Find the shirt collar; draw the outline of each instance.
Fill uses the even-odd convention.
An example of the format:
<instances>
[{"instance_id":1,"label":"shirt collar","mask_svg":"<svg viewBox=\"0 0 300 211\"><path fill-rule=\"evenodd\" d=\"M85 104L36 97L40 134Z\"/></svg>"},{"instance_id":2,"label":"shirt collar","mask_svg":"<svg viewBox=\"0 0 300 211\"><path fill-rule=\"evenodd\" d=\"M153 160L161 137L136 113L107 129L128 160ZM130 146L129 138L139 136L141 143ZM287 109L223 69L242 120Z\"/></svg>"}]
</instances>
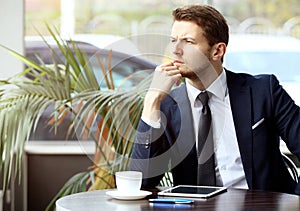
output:
<instances>
[{"instance_id":1,"label":"shirt collar","mask_svg":"<svg viewBox=\"0 0 300 211\"><path fill-rule=\"evenodd\" d=\"M227 95L227 83L225 70L223 69L222 73L218 76L216 80L206 89L207 91L223 101ZM197 96L202 92L187 82L186 85L189 94L194 103L197 97Z\"/></svg>"}]
</instances>

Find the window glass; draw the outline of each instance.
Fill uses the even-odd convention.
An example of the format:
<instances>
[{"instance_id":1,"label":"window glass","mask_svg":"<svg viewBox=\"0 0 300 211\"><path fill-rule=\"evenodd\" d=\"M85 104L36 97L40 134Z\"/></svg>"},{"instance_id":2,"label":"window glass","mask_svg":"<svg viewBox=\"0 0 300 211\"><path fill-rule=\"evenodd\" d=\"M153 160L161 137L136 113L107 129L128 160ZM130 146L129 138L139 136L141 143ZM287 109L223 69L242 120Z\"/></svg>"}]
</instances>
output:
<instances>
[{"instance_id":1,"label":"window glass","mask_svg":"<svg viewBox=\"0 0 300 211\"><path fill-rule=\"evenodd\" d=\"M299 66L300 52L240 52L234 52L226 54L226 68L233 71L238 72L245 72L253 74L259 74L263 73L272 74L276 75L281 81L296 81L300 82L300 75Z\"/></svg>"}]
</instances>

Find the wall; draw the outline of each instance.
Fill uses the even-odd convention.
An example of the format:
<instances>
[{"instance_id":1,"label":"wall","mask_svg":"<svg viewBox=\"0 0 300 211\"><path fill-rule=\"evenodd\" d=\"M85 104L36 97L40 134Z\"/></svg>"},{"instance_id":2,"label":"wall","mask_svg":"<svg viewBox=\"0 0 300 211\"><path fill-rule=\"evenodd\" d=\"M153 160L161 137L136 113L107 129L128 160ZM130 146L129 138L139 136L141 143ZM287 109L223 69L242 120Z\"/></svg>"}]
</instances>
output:
<instances>
[{"instance_id":1,"label":"wall","mask_svg":"<svg viewBox=\"0 0 300 211\"><path fill-rule=\"evenodd\" d=\"M1 16L0 21L0 44L12 49L20 53L23 53L23 49L24 21L24 0L0 0L0 12ZM4 79L16 73L20 72L23 68L23 64L17 59L11 55L5 50L2 48L0 48L0 79Z\"/></svg>"}]
</instances>

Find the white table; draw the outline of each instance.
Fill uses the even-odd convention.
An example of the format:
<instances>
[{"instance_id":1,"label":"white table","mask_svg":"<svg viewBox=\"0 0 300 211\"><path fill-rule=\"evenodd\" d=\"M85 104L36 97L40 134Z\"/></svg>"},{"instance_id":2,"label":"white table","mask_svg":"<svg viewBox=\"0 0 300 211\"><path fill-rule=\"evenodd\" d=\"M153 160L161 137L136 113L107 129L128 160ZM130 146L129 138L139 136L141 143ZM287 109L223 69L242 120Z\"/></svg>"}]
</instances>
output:
<instances>
[{"instance_id":1,"label":"white table","mask_svg":"<svg viewBox=\"0 0 300 211\"><path fill-rule=\"evenodd\" d=\"M264 210L289 211L300 211L300 197L296 195L274 192L255 190L232 189L228 189L228 191L206 200L195 200L194 204L152 204L146 199L131 201L125 201L113 199L106 195L106 190L102 190L75 194L63 197L56 202L57 211L136 211L158 211L175 210L196 211L200 210L211 211L221 211L225 210L236 211L243 210L260 211Z\"/></svg>"},{"instance_id":2,"label":"white table","mask_svg":"<svg viewBox=\"0 0 300 211\"><path fill-rule=\"evenodd\" d=\"M97 190L95 191L85 192L74 194L67 196L63 197L56 201L56 211L93 211L97 210L102 211L140 211L142 206L149 205L148 200L144 199L142 200L138 200L126 201L113 199L105 193L110 190Z\"/></svg>"}]
</instances>

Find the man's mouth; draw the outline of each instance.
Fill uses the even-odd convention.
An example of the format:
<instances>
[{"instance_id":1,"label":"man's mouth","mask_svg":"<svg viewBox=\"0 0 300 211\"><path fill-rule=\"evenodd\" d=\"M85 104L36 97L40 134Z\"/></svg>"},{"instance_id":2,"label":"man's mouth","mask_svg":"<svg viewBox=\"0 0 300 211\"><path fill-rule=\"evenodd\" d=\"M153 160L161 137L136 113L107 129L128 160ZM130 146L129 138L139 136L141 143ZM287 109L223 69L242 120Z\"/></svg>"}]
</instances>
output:
<instances>
[{"instance_id":1,"label":"man's mouth","mask_svg":"<svg viewBox=\"0 0 300 211\"><path fill-rule=\"evenodd\" d=\"M178 60L174 60L173 63L179 63L183 64L185 62Z\"/></svg>"}]
</instances>

